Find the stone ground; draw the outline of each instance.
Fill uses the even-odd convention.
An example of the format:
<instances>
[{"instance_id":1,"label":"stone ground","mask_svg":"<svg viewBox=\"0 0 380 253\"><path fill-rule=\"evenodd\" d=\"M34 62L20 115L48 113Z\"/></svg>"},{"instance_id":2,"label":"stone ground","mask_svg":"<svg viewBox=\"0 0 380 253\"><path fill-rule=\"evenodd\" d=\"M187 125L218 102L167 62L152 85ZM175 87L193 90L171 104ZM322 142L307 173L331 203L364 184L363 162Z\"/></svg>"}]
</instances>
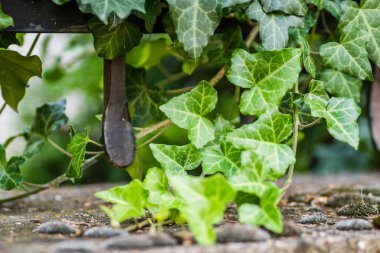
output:
<instances>
[{"instance_id":1,"label":"stone ground","mask_svg":"<svg viewBox=\"0 0 380 253\"><path fill-rule=\"evenodd\" d=\"M247 252L268 253L295 252L299 253L320 252L380 252L380 231L370 224L378 217L377 207L380 202L380 174L350 174L352 175L306 176L297 176L288 194L279 202L286 222L286 228L283 235L277 236L258 229L246 232L247 227L239 227L236 223L236 210L233 206L229 208L223 223L219 228L219 240L223 241L222 236L227 237L229 242L219 243L211 247L202 247L195 244L184 227L168 225L163 228L167 233L160 236L149 235L147 229L138 230L131 234L107 239L91 239L83 235L89 228L103 226L108 224L108 220L98 207L102 202L93 197L94 192L108 188L113 185L106 184L83 186L62 187L57 189L51 189L25 199L0 205L0 253L7 253L70 253L78 252L82 253L113 252L147 252L151 253L166 252L179 253L183 252L194 253L206 252L213 253L243 253ZM51 221L63 222L69 227L74 229L74 233L68 235L60 234L51 235L38 233L33 231L42 224ZM357 224L361 230L351 230L345 231L336 229L345 225L340 222L344 220L349 221L348 228L354 228ZM0 191L0 198L7 194ZM360 218L359 222L351 220ZM237 242L244 238L245 242Z\"/></svg>"}]
</instances>

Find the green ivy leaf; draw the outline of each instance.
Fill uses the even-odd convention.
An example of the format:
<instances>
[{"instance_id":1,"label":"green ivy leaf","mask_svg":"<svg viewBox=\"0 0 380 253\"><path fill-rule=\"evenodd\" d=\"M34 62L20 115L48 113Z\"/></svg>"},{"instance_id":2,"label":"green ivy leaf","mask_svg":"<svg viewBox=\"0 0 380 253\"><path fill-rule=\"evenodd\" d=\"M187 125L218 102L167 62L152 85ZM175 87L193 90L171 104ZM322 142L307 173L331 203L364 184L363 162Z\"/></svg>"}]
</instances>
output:
<instances>
[{"instance_id":1,"label":"green ivy leaf","mask_svg":"<svg viewBox=\"0 0 380 253\"><path fill-rule=\"evenodd\" d=\"M55 4L60 5L62 5L67 3L71 1L72 0L52 0Z\"/></svg>"},{"instance_id":2,"label":"green ivy leaf","mask_svg":"<svg viewBox=\"0 0 380 253\"><path fill-rule=\"evenodd\" d=\"M1 32L0 35L0 48L4 48L5 49L7 48L12 44L20 45L21 44L17 37L15 33L11 33Z\"/></svg>"},{"instance_id":3,"label":"green ivy leaf","mask_svg":"<svg viewBox=\"0 0 380 253\"><path fill-rule=\"evenodd\" d=\"M0 31L10 26L13 26L13 21L12 17L9 16L3 13L3 11L1 3L0 4Z\"/></svg>"},{"instance_id":4,"label":"green ivy leaf","mask_svg":"<svg viewBox=\"0 0 380 253\"><path fill-rule=\"evenodd\" d=\"M87 128L84 133L78 133L73 136L67 146L67 150L72 156L71 161L68 168L66 172L66 177L77 179L82 177L82 164L85 158L86 147L89 141L90 141L89 135L89 131Z\"/></svg>"},{"instance_id":5,"label":"green ivy leaf","mask_svg":"<svg viewBox=\"0 0 380 253\"><path fill-rule=\"evenodd\" d=\"M368 55L366 49L366 45L368 41L369 37L367 33L361 30L354 29L347 32L343 30L340 39L341 43L332 42L324 44L320 47L320 53L324 66L341 71L347 74L358 78L364 80L372 80L373 78L372 71L370 63L368 59Z\"/></svg>"},{"instance_id":6,"label":"green ivy leaf","mask_svg":"<svg viewBox=\"0 0 380 253\"><path fill-rule=\"evenodd\" d=\"M135 179L127 185L123 186L114 187L105 191L97 192L95 196L107 202L113 203L114 205L111 210L104 208L102 210L107 210L106 213L111 220L112 224L118 224L130 218L137 218L145 216L145 212L144 207L149 194L148 190L145 190L143 185L140 181Z\"/></svg>"},{"instance_id":7,"label":"green ivy leaf","mask_svg":"<svg viewBox=\"0 0 380 253\"><path fill-rule=\"evenodd\" d=\"M0 73L0 82L2 95L5 101L13 110L17 111L18 104L22 99L24 97L27 84L30 78L34 76L38 76L41 77L42 69L42 65L40 60L37 56L25 57L21 55L17 52L8 50L0 50L0 65L2 66L2 70Z\"/></svg>"},{"instance_id":8,"label":"green ivy leaf","mask_svg":"<svg viewBox=\"0 0 380 253\"><path fill-rule=\"evenodd\" d=\"M299 16L304 16L307 12L308 11L307 6L305 0L269 0L271 1L265 0L260 0L263 10L267 13L278 11L288 14L291 14Z\"/></svg>"},{"instance_id":9,"label":"green ivy leaf","mask_svg":"<svg viewBox=\"0 0 380 253\"><path fill-rule=\"evenodd\" d=\"M129 106L132 108L132 121L134 126L141 127L150 124L152 124L163 118L163 114L160 110L159 107L162 103L166 102L166 98L164 92L157 87L152 85L148 85L146 81L146 73L144 69L137 69L126 66L126 80L127 84L126 89L127 97Z\"/></svg>"},{"instance_id":10,"label":"green ivy leaf","mask_svg":"<svg viewBox=\"0 0 380 253\"><path fill-rule=\"evenodd\" d=\"M198 242L202 245L212 245L215 241L216 237L213 229L213 225L220 222L223 217L225 209L230 202L234 199L235 192L222 175L214 175L207 178L203 178L188 176L173 176L169 177L169 182L173 189L176 196L183 200L184 204L180 209L181 212L188 223L191 231Z\"/></svg>"},{"instance_id":11,"label":"green ivy leaf","mask_svg":"<svg viewBox=\"0 0 380 253\"><path fill-rule=\"evenodd\" d=\"M33 123L32 128L32 132L39 135L44 137L48 137L51 133L59 129L68 122L68 118L65 114L66 105L66 101L64 100L59 102L51 103L46 104L36 109L36 114Z\"/></svg>"},{"instance_id":12,"label":"green ivy leaf","mask_svg":"<svg viewBox=\"0 0 380 253\"><path fill-rule=\"evenodd\" d=\"M284 49L280 51L265 51L254 54L250 54L246 51L238 48L233 55L231 68L228 73L228 79L235 85L245 88L251 89L243 92L240 104L240 109L243 114L255 115L259 116L268 111L276 109L287 91L292 88L295 82L297 82L299 74L302 68L301 61L301 50L297 49Z\"/></svg>"},{"instance_id":13,"label":"green ivy leaf","mask_svg":"<svg viewBox=\"0 0 380 253\"><path fill-rule=\"evenodd\" d=\"M247 12L248 17L258 21L260 25L259 28L260 33L260 37L263 43L264 48L268 50L278 50L286 47L289 38L288 31L289 27L301 27L303 24L303 19L299 17L295 16L286 15L278 13L265 13L262 8L262 7L258 1L253 1L253 2L248 9Z\"/></svg>"},{"instance_id":14,"label":"green ivy leaf","mask_svg":"<svg viewBox=\"0 0 380 253\"><path fill-rule=\"evenodd\" d=\"M361 112L360 107L356 104L352 98L336 98L334 97L329 100L327 94L323 91L323 82L313 80L309 86L309 93L305 97L305 103L310 107L312 115L315 117L322 117L326 119L327 124L327 128L330 134L336 139L346 143L357 149L359 144L359 129L356 121Z\"/></svg>"},{"instance_id":15,"label":"green ivy leaf","mask_svg":"<svg viewBox=\"0 0 380 253\"><path fill-rule=\"evenodd\" d=\"M326 10L336 18L336 19L340 19L341 15L342 17L343 11L341 7L341 3L345 0L324 0L323 7Z\"/></svg>"},{"instance_id":16,"label":"green ivy leaf","mask_svg":"<svg viewBox=\"0 0 380 253\"><path fill-rule=\"evenodd\" d=\"M202 160L202 166L204 174L213 174L217 172L223 172L228 178L237 173L240 168L241 150L237 149L230 143L223 142L219 145L204 148L201 152Z\"/></svg>"},{"instance_id":17,"label":"green ivy leaf","mask_svg":"<svg viewBox=\"0 0 380 253\"><path fill-rule=\"evenodd\" d=\"M307 0L307 4L308 3L315 5L317 7L318 7L319 10L322 10L324 5L324 1L326 0Z\"/></svg>"},{"instance_id":18,"label":"green ivy leaf","mask_svg":"<svg viewBox=\"0 0 380 253\"><path fill-rule=\"evenodd\" d=\"M182 128L187 129L189 133L189 138L192 144L194 144L199 149L215 138L214 133L214 126L209 120L204 117L214 109L217 102L217 92L207 81L201 81L193 90L172 99L167 103L160 106L160 110L164 112L169 119L175 124Z\"/></svg>"},{"instance_id":19,"label":"green ivy leaf","mask_svg":"<svg viewBox=\"0 0 380 253\"><path fill-rule=\"evenodd\" d=\"M149 196L147 200L147 205L150 211L154 212L158 212L164 209L179 209L182 204L181 200L173 195L169 190L169 184L168 179L165 174L163 170L155 167L148 170L148 171L143 183L145 189L149 191Z\"/></svg>"},{"instance_id":20,"label":"green ivy leaf","mask_svg":"<svg viewBox=\"0 0 380 253\"><path fill-rule=\"evenodd\" d=\"M160 0L145 0L145 13L136 12L135 15L145 20L145 29L150 33L154 32L153 31L154 26L157 20L157 15L158 17L161 13L162 9L161 2Z\"/></svg>"},{"instance_id":21,"label":"green ivy leaf","mask_svg":"<svg viewBox=\"0 0 380 253\"><path fill-rule=\"evenodd\" d=\"M31 158L32 157L41 150L45 142L45 141L43 138L39 137L31 137L28 141L25 149L23 153L23 156L27 158Z\"/></svg>"},{"instance_id":22,"label":"green ivy leaf","mask_svg":"<svg viewBox=\"0 0 380 253\"><path fill-rule=\"evenodd\" d=\"M132 10L136 10L145 13L144 4L145 6L145 0L125 0L121 1L117 0L99 0L95 1L91 0L77 0L80 10L85 13L91 13L97 16L103 23L107 25L110 23L113 25L121 24L130 14Z\"/></svg>"},{"instance_id":23,"label":"green ivy leaf","mask_svg":"<svg viewBox=\"0 0 380 253\"><path fill-rule=\"evenodd\" d=\"M354 1L347 1L343 3L344 7L344 13L341 18L338 28L345 29L343 30L349 31L356 28L367 32L369 37L368 43L366 46L370 59L375 62L378 67L380 67L380 32L379 28L380 24L380 5L378 0L362 0L360 8ZM364 46L360 45L358 46L361 48Z\"/></svg>"},{"instance_id":24,"label":"green ivy leaf","mask_svg":"<svg viewBox=\"0 0 380 253\"><path fill-rule=\"evenodd\" d=\"M111 25L104 25L99 19L94 17L89 22L89 28L92 33L94 37L94 46L97 53L100 57L108 59L114 59L123 54L129 51L134 47L138 45L142 37L142 34L137 26L129 22L125 21L117 26Z\"/></svg>"},{"instance_id":25,"label":"green ivy leaf","mask_svg":"<svg viewBox=\"0 0 380 253\"><path fill-rule=\"evenodd\" d=\"M241 223L253 225L258 226L263 226L268 229L276 233L281 233L283 229L283 225L282 216L277 204L281 197L281 192L276 185L272 185L267 188L260 200L260 206L252 204L245 204L241 205L238 209L238 218Z\"/></svg>"},{"instance_id":26,"label":"green ivy leaf","mask_svg":"<svg viewBox=\"0 0 380 253\"><path fill-rule=\"evenodd\" d=\"M362 80L354 78L339 71L331 69L322 69L319 74L319 79L324 82L324 86L327 91L331 94L337 97L353 98L356 103L360 102L361 91L362 85Z\"/></svg>"},{"instance_id":27,"label":"green ivy leaf","mask_svg":"<svg viewBox=\"0 0 380 253\"><path fill-rule=\"evenodd\" d=\"M311 55L311 50L310 46L308 42L304 37L300 36L299 35L298 39L301 43L302 54L303 58L303 63L306 70L314 79L316 75L316 67L315 62L312 56Z\"/></svg>"},{"instance_id":28,"label":"green ivy leaf","mask_svg":"<svg viewBox=\"0 0 380 253\"><path fill-rule=\"evenodd\" d=\"M22 176L19 166L25 162L25 158L21 157L12 157L8 162L6 159L6 154L5 149L1 144L0 147L0 189L5 190L11 190L19 187L23 179Z\"/></svg>"},{"instance_id":29,"label":"green ivy leaf","mask_svg":"<svg viewBox=\"0 0 380 253\"><path fill-rule=\"evenodd\" d=\"M191 144L186 145L182 146L166 145L162 144L150 144L150 147L156 160L160 163L165 170L166 174L175 175L185 175L187 170L192 170L198 167L201 162L201 158L199 152L195 146Z\"/></svg>"},{"instance_id":30,"label":"green ivy leaf","mask_svg":"<svg viewBox=\"0 0 380 253\"><path fill-rule=\"evenodd\" d=\"M192 1L168 0L169 5L172 18L179 41L183 43L185 49L192 58L198 58L202 52L202 48L206 46L211 35L213 34L221 19L222 13L222 9L226 7L230 7L237 4L248 2L250 0L196 0Z\"/></svg>"},{"instance_id":31,"label":"green ivy leaf","mask_svg":"<svg viewBox=\"0 0 380 253\"><path fill-rule=\"evenodd\" d=\"M264 193L268 186L265 182L267 174L266 169L265 171L264 163L263 159L253 152L249 151L243 151L241 158L242 168L236 172L233 176L228 179L232 187L237 191L253 194L259 197L262 197Z\"/></svg>"},{"instance_id":32,"label":"green ivy leaf","mask_svg":"<svg viewBox=\"0 0 380 253\"><path fill-rule=\"evenodd\" d=\"M269 112L261 116L258 120L253 123L246 125L227 134L227 141L231 142L237 149L244 149L253 150L258 156L263 157L265 168L268 168L268 179L274 180L284 175L288 167L295 162L294 153L288 145L281 143L287 140L292 133L293 124L291 115L286 114L282 114L278 112Z\"/></svg>"}]
</instances>

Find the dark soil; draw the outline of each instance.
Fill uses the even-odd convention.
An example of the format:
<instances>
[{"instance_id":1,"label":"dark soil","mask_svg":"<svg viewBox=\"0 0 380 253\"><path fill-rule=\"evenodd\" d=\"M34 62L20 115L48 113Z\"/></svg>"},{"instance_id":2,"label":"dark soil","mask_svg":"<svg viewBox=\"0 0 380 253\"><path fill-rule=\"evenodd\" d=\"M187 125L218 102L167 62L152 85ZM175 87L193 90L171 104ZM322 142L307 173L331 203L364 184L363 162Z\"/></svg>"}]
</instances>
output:
<instances>
[{"instance_id":1,"label":"dark soil","mask_svg":"<svg viewBox=\"0 0 380 253\"><path fill-rule=\"evenodd\" d=\"M356 231L351 230L345 231L336 230L336 226L338 222L355 218L366 220L380 227L377 202L380 195L380 174L361 175L313 176L299 176L294 179L293 185L281 201L280 205L286 224L284 233L280 235L269 234L262 230L250 230L250 228L237 226L236 207L230 206L227 210L223 223L218 226L219 239L220 243L212 247L204 248L196 245L186 227L169 224L163 227L164 234L151 236L147 227L131 233L135 235L122 235L126 238L116 238L88 237L83 234L91 228L105 226L109 224L108 220L99 208L99 204L105 204L93 196L94 192L106 189L114 185L108 184L66 187L49 190L22 200L0 205L0 253L26 252L31 253L56 252L112 252L134 252L142 251L147 252L262 252L268 253L275 252L297 252L301 253L314 252L380 252L380 231L375 228ZM39 225L50 221L62 222L74 228L75 233L61 234L42 234L34 231ZM126 227L134 223L128 222L122 225ZM144 233L146 237L132 237ZM8 193L0 192L1 197ZM99 233L105 233L102 229Z\"/></svg>"}]
</instances>

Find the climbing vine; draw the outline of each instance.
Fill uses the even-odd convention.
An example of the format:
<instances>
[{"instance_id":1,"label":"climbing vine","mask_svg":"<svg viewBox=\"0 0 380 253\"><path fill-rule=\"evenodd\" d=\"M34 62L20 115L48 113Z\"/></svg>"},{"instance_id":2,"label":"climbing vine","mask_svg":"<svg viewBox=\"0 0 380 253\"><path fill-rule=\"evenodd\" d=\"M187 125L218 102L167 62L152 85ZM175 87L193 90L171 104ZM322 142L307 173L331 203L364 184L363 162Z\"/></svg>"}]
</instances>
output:
<instances>
[{"instance_id":1,"label":"climbing vine","mask_svg":"<svg viewBox=\"0 0 380 253\"><path fill-rule=\"evenodd\" d=\"M215 242L214 225L222 221L225 209L231 202L237 205L239 222L264 227L279 234L283 228L282 215L277 205L285 190L291 185L300 131L318 124L325 124L329 133L336 139L358 150L359 142L359 130L357 120L361 112L359 105L362 82L373 80L372 64L380 66L380 2L376 0L347 1L335 0L199 0L195 1L159 0L120 1L116 0L76 0L81 12L94 14L89 21L89 28L94 38L94 47L100 58L113 59L126 53L127 88L136 138L144 141L140 147L148 145L160 166L149 169L144 180L135 179L126 185L96 193L97 197L114 205L101 207L115 227L125 220L143 217L160 224L170 221L187 224L199 243L207 245ZM83 169L103 155L102 145L90 139L88 130L81 133L71 132L72 139L65 150L50 140L49 135L67 123L67 118L64 113L65 102L44 105L37 110L33 126L18 136L29 142L23 155L6 159L5 148L12 139L0 147L0 188L4 190L26 187L25 193L2 202L29 195L70 179L81 178ZM23 97L30 77L42 75L41 63L37 56L23 56L12 50L0 50L0 86L5 103L17 112L17 105ZM47 141L72 160L65 174L46 185L32 185L23 181L19 166ZM159 65L165 54L170 54L182 62L182 72L152 86L146 83L146 69ZM237 106L246 123L246 116L250 116L250 123L242 124L242 119L213 113L218 103L218 84L226 77L235 94L231 107ZM209 80L199 80L196 85L184 85L169 89L167 85L193 73L200 66L207 63L220 68ZM154 143L156 138L165 132L172 123L188 132L188 144L182 146ZM127 19L132 15L143 19L147 33L153 33L156 26L160 24L167 34L145 36L138 26ZM0 33L0 47L5 49L11 44L20 44L16 34ZM0 11L0 30L12 26L12 18ZM223 20L233 24L231 29L217 30ZM274 182L287 175L286 183L280 187ZM65 4L71 0L52 0L57 4ZM201 167L202 172L198 177L192 172ZM97 150L86 151L89 142Z\"/></svg>"}]
</instances>

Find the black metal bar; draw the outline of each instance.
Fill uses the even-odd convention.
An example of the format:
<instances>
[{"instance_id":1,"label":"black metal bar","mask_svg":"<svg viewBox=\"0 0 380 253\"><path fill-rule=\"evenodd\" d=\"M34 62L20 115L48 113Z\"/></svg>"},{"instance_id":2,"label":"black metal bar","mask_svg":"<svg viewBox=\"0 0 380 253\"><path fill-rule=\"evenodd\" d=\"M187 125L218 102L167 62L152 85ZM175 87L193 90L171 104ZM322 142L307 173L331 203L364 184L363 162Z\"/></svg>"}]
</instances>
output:
<instances>
[{"instance_id":1,"label":"black metal bar","mask_svg":"<svg viewBox=\"0 0 380 253\"><path fill-rule=\"evenodd\" d=\"M103 125L103 134L105 149L111 163L118 167L125 167L129 165L133 162L135 153L135 143L132 124L131 124L128 110L125 84L126 86L126 80L125 76L126 72L125 65L125 55L114 60L104 60L104 102Z\"/></svg>"}]
</instances>

